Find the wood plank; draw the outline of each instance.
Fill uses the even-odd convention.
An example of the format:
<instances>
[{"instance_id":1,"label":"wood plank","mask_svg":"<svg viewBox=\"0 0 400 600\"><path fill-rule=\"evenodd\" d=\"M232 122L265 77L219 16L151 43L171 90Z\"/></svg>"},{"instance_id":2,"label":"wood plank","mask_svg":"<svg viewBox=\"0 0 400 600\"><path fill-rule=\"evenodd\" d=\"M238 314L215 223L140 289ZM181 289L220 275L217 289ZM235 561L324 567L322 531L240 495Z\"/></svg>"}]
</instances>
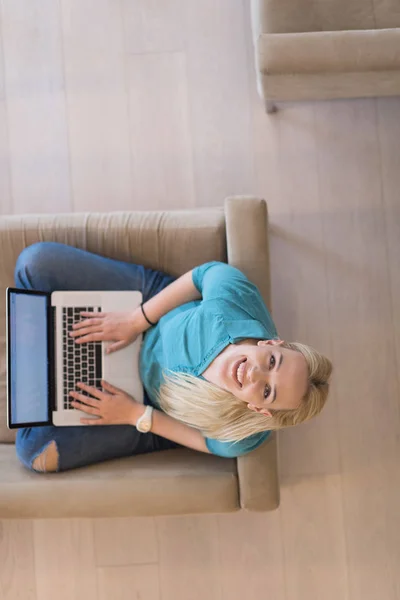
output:
<instances>
[{"instance_id":1,"label":"wood plank","mask_svg":"<svg viewBox=\"0 0 400 600\"><path fill-rule=\"evenodd\" d=\"M50 0L34 0L28 3L24 0L1 0L2 27L4 52L4 72L7 107L8 130L11 171L11 184L14 213L33 212L51 212L68 211L70 207L70 181L62 54L60 37L59 4Z\"/></svg>"},{"instance_id":2,"label":"wood plank","mask_svg":"<svg viewBox=\"0 0 400 600\"><path fill-rule=\"evenodd\" d=\"M323 143L319 149L318 169L324 218L324 234L328 257L327 267L328 277L329 309L332 327L333 357L336 370L335 388L343 485L344 518L348 558L349 594L352 600L370 600L379 596L391 600L395 598L394 582L396 575L392 570L391 524L396 521L391 498L398 493L395 489L399 450L398 432L399 428L397 369L394 358L394 339L387 257L385 220L383 210L381 171L374 99L362 101L321 103L316 110L317 134Z\"/></svg>"},{"instance_id":3,"label":"wood plank","mask_svg":"<svg viewBox=\"0 0 400 600\"><path fill-rule=\"evenodd\" d=\"M188 0L187 34L186 47L194 166L197 206L220 206L226 196L234 194L249 194L253 189L253 162L250 132L250 113L248 89L248 70L245 52L244 19L242 0Z\"/></svg>"},{"instance_id":4,"label":"wood plank","mask_svg":"<svg viewBox=\"0 0 400 600\"><path fill-rule=\"evenodd\" d=\"M160 588L162 592L162 600L187 600L188 596L192 600L221 600L220 580L218 562L219 555L217 529L217 517L210 515L205 516L157 517L156 524L159 547L159 562Z\"/></svg>"},{"instance_id":5,"label":"wood plank","mask_svg":"<svg viewBox=\"0 0 400 600\"><path fill-rule=\"evenodd\" d=\"M61 0L69 137L70 142L73 198L73 210L109 211L139 208L132 195L129 136L128 103L125 74L123 32L120 4L111 0Z\"/></svg>"},{"instance_id":6,"label":"wood plank","mask_svg":"<svg viewBox=\"0 0 400 600\"><path fill-rule=\"evenodd\" d=\"M342 508L342 495L340 474L323 476L292 479L281 489L282 496L281 517L284 542L284 557L287 597L291 600L304 600L308 598L322 598L326 600L349 599L347 582L346 553Z\"/></svg>"},{"instance_id":7,"label":"wood plank","mask_svg":"<svg viewBox=\"0 0 400 600\"><path fill-rule=\"evenodd\" d=\"M8 134L7 117L5 96L4 77L4 69L3 46L1 26L2 25L1 8L0 3L0 214L10 214L12 211L12 207L10 181L10 168L9 155Z\"/></svg>"},{"instance_id":8,"label":"wood plank","mask_svg":"<svg viewBox=\"0 0 400 600\"><path fill-rule=\"evenodd\" d=\"M10 183L10 164L9 155L7 122L5 101L0 98L0 215L11 214L13 210L12 207L12 203Z\"/></svg>"},{"instance_id":9,"label":"wood plank","mask_svg":"<svg viewBox=\"0 0 400 600\"><path fill-rule=\"evenodd\" d=\"M35 558L34 554L32 522L25 520L2 520L0 523L0 596L2 600L15 600L18 598L24 598L24 600L35 600L40 597L36 595L35 566Z\"/></svg>"},{"instance_id":10,"label":"wood plank","mask_svg":"<svg viewBox=\"0 0 400 600\"><path fill-rule=\"evenodd\" d=\"M195 206L195 194L193 178L192 151L192 143L188 111L188 102L186 74L186 59L183 53L133 55L128 57L129 96L130 100L130 125L134 195L141 203L142 207L149 210L189 208Z\"/></svg>"},{"instance_id":11,"label":"wood plank","mask_svg":"<svg viewBox=\"0 0 400 600\"><path fill-rule=\"evenodd\" d=\"M146 517L147 518L130 518L96 519L93 521L96 564L99 567L134 565L153 563L158 563L158 547L154 519Z\"/></svg>"},{"instance_id":12,"label":"wood plank","mask_svg":"<svg viewBox=\"0 0 400 600\"><path fill-rule=\"evenodd\" d=\"M122 0L123 19L125 35L125 49L127 53L133 54L179 52L184 51L187 32L187 0L134 0Z\"/></svg>"},{"instance_id":13,"label":"wood plank","mask_svg":"<svg viewBox=\"0 0 400 600\"><path fill-rule=\"evenodd\" d=\"M48 519L34 521L34 536L37 595L40 600L51 600L55 597L59 600L98 600L96 571L92 521L88 519Z\"/></svg>"},{"instance_id":14,"label":"wood plank","mask_svg":"<svg viewBox=\"0 0 400 600\"><path fill-rule=\"evenodd\" d=\"M400 411L399 389L400 357L400 273L398 267L398 258L400 251L400 206L399 201L400 179L400 98L387 98L377 100L378 132L382 172L383 210L384 208L387 252L387 261L389 272L391 322L389 327L394 334L394 344L393 359L395 363L395 386L398 411ZM393 462L391 466L391 484L386 496L387 524L387 542L389 554L391 561L389 573L393 581L395 598L400 598L400 577L398 573L398 566L400 562L400 528L398 524L398 508L400 504L400 470L398 464L398 458L400 454L400 441L397 434L397 451L392 456Z\"/></svg>"},{"instance_id":15,"label":"wood plank","mask_svg":"<svg viewBox=\"0 0 400 600\"><path fill-rule=\"evenodd\" d=\"M399 186L400 180L400 140L398 136L400 132L399 118L400 114L400 100L396 97L377 100L378 133L382 171L383 208L385 217L385 225L388 256L387 254L390 283L391 310L393 322L393 329L395 334L396 352L396 364L399 369L400 365L400 271L397 264L400 241L400 205L399 200L400 190ZM399 379L399 370L397 371L397 379Z\"/></svg>"},{"instance_id":16,"label":"wood plank","mask_svg":"<svg viewBox=\"0 0 400 600\"><path fill-rule=\"evenodd\" d=\"M159 587L158 570L157 565L141 565L138 566L104 567L98 569L99 600L110 600L111 597L115 600L130 600L134 599L141 600L158 600L162 598Z\"/></svg>"},{"instance_id":17,"label":"wood plank","mask_svg":"<svg viewBox=\"0 0 400 600\"><path fill-rule=\"evenodd\" d=\"M282 538L280 513L276 511L261 514L244 512L218 516L218 529L216 533L219 543L219 559L218 568L222 600L237 600L261 598L270 598L276 600L283 600L287 599L284 575L284 556Z\"/></svg>"}]
</instances>

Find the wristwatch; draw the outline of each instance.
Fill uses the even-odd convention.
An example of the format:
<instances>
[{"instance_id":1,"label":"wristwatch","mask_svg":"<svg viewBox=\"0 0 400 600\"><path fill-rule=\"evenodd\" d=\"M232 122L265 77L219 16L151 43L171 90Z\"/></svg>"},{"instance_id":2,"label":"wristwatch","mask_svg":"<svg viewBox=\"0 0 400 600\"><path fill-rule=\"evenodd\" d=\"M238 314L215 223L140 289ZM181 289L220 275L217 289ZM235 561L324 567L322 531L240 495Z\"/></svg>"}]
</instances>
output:
<instances>
[{"instance_id":1,"label":"wristwatch","mask_svg":"<svg viewBox=\"0 0 400 600\"><path fill-rule=\"evenodd\" d=\"M143 433L147 433L151 431L152 423L153 407L147 405L145 411L143 414L138 420L136 424L136 428L139 432Z\"/></svg>"}]
</instances>

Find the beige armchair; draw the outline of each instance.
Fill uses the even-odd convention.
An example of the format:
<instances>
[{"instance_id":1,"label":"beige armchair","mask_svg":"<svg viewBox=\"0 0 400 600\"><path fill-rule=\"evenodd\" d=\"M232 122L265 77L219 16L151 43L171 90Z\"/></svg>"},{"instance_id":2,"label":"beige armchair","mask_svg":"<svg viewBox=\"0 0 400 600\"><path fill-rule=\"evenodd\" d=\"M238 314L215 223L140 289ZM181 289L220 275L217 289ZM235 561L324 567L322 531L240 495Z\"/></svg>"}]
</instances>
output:
<instances>
[{"instance_id":1,"label":"beige armchair","mask_svg":"<svg viewBox=\"0 0 400 600\"><path fill-rule=\"evenodd\" d=\"M305 0L251 0L252 23L258 90L265 103L268 112L273 112L276 102L283 101L309 100L400 95L400 4L398 0L316 0L312 2Z\"/></svg>"},{"instance_id":2,"label":"beige armchair","mask_svg":"<svg viewBox=\"0 0 400 600\"><path fill-rule=\"evenodd\" d=\"M269 305L269 270L266 202L259 199L240 197L227 199L224 208L163 212L122 212L118 213L11 216L0 218L0 444L0 518L95 517L230 512L243 508L256 511L272 510L279 505L279 489L277 469L277 435L273 435L257 450L237 460L221 458L181 449L116 460L59 474L35 474L25 469L17 460L13 443L15 434L6 429L5 288L13 285L13 272L16 260L23 248L37 241L59 241L114 258L132 261L163 270L177 276L199 264L215 259L229 262L244 271L257 285Z\"/></svg>"}]
</instances>

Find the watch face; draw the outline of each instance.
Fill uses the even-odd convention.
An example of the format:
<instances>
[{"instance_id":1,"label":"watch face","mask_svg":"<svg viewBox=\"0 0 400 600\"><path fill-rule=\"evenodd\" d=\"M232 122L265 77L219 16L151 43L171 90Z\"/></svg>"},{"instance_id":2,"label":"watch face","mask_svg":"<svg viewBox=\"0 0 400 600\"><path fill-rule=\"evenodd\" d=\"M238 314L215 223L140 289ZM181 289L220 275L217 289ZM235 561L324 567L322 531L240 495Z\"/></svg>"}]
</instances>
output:
<instances>
[{"instance_id":1,"label":"watch face","mask_svg":"<svg viewBox=\"0 0 400 600\"><path fill-rule=\"evenodd\" d=\"M152 426L152 418L153 410L151 407L147 406L144 413L143 414L136 426L136 427L139 432L146 433L150 431Z\"/></svg>"},{"instance_id":2,"label":"watch face","mask_svg":"<svg viewBox=\"0 0 400 600\"><path fill-rule=\"evenodd\" d=\"M139 427L139 431L145 433L147 433L150 429L150 423L148 422L142 422Z\"/></svg>"}]
</instances>

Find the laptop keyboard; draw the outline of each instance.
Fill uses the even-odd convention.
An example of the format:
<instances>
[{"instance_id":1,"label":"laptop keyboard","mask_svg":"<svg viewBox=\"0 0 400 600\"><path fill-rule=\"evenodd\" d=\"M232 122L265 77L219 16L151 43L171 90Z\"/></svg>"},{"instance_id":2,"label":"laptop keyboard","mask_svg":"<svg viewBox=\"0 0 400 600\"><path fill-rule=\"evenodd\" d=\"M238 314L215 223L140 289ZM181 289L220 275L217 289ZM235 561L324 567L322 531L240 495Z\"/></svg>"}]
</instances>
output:
<instances>
[{"instance_id":1,"label":"laptop keyboard","mask_svg":"<svg viewBox=\"0 0 400 600\"><path fill-rule=\"evenodd\" d=\"M83 319L80 314L81 311L94 312L102 311L100 307L66 307L62 309L63 331L63 355L64 409L74 410L70 403L74 400L69 395L70 391L78 391L77 383L82 382L93 387L101 388L102 370L102 342L85 342L81 344L76 344L75 339L69 336L73 324ZM88 395L81 391L82 395Z\"/></svg>"}]
</instances>

